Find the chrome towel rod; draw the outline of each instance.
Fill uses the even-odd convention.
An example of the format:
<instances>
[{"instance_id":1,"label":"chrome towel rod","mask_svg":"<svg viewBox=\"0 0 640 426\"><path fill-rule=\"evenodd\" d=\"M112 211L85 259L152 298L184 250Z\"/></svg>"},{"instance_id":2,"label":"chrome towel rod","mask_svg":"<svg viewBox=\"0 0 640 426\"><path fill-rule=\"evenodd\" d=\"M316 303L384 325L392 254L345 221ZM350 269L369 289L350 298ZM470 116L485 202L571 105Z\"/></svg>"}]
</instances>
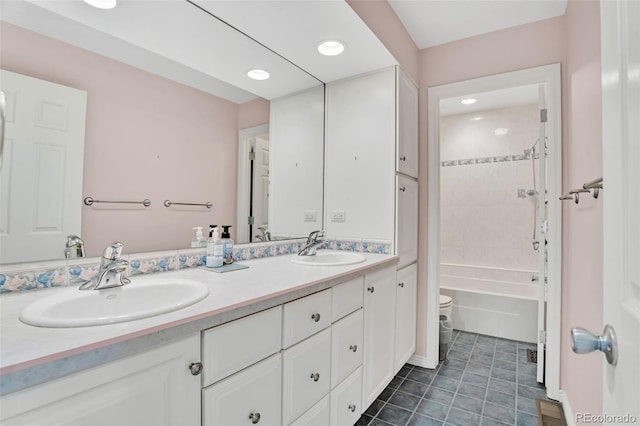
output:
<instances>
[{"instance_id":1,"label":"chrome towel rod","mask_svg":"<svg viewBox=\"0 0 640 426\"><path fill-rule=\"evenodd\" d=\"M149 207L151 205L151 201L149 199L145 199L142 201L116 201L98 200L94 199L91 197L85 197L83 201L85 205L90 206L94 204L95 203L103 203L126 204L141 204L145 206L145 207Z\"/></svg>"},{"instance_id":2,"label":"chrome towel rod","mask_svg":"<svg viewBox=\"0 0 640 426\"><path fill-rule=\"evenodd\" d=\"M579 193L592 193L593 198L598 198L600 190L603 189L603 179L602 177L583 184L581 188L571 190L566 194L558 198L561 200L573 200L577 205L579 202Z\"/></svg>"},{"instance_id":3,"label":"chrome towel rod","mask_svg":"<svg viewBox=\"0 0 640 426\"><path fill-rule=\"evenodd\" d=\"M163 204L167 207L169 207L173 205L194 206L203 206L209 209L213 206L211 202L201 203L191 203L173 202L169 200L165 200Z\"/></svg>"}]
</instances>

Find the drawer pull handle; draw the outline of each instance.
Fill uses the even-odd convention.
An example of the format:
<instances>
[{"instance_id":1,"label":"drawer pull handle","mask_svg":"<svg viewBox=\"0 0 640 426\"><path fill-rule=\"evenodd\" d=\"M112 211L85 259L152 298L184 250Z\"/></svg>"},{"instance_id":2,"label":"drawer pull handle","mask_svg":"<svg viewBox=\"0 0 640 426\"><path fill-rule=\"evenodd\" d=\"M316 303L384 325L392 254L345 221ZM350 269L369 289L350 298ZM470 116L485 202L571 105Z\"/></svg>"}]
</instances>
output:
<instances>
[{"instance_id":1,"label":"drawer pull handle","mask_svg":"<svg viewBox=\"0 0 640 426\"><path fill-rule=\"evenodd\" d=\"M261 416L259 412L255 413L251 413L249 416L250 421L251 419L252 424L257 424L260 420Z\"/></svg>"},{"instance_id":2,"label":"drawer pull handle","mask_svg":"<svg viewBox=\"0 0 640 426\"><path fill-rule=\"evenodd\" d=\"M375 290L373 286L369 287L367 289L370 293L374 293L374 289Z\"/></svg>"},{"instance_id":3,"label":"drawer pull handle","mask_svg":"<svg viewBox=\"0 0 640 426\"><path fill-rule=\"evenodd\" d=\"M351 412L355 412L356 408L356 405L354 404L352 404L348 406L348 408Z\"/></svg>"},{"instance_id":4,"label":"drawer pull handle","mask_svg":"<svg viewBox=\"0 0 640 426\"><path fill-rule=\"evenodd\" d=\"M198 362L194 363L192 363L189 365L189 369L192 375L199 375L202 371L203 367L202 363Z\"/></svg>"},{"instance_id":5,"label":"drawer pull handle","mask_svg":"<svg viewBox=\"0 0 640 426\"><path fill-rule=\"evenodd\" d=\"M320 313L315 313L311 315L311 319L315 321L315 322L319 322L321 316Z\"/></svg>"},{"instance_id":6,"label":"drawer pull handle","mask_svg":"<svg viewBox=\"0 0 640 426\"><path fill-rule=\"evenodd\" d=\"M399 287L404 288L404 284L405 286L404 282L400 282L398 285Z\"/></svg>"},{"instance_id":7,"label":"drawer pull handle","mask_svg":"<svg viewBox=\"0 0 640 426\"><path fill-rule=\"evenodd\" d=\"M401 157L400 158L401 161L406 161L406 156L403 156Z\"/></svg>"},{"instance_id":8,"label":"drawer pull handle","mask_svg":"<svg viewBox=\"0 0 640 426\"><path fill-rule=\"evenodd\" d=\"M319 378L320 378L320 374L318 373L312 373L310 377L314 382L318 382Z\"/></svg>"},{"instance_id":9,"label":"drawer pull handle","mask_svg":"<svg viewBox=\"0 0 640 426\"><path fill-rule=\"evenodd\" d=\"M398 189L403 192L407 191L406 190L406 187L404 186L402 186Z\"/></svg>"},{"instance_id":10,"label":"drawer pull handle","mask_svg":"<svg viewBox=\"0 0 640 426\"><path fill-rule=\"evenodd\" d=\"M358 348L357 345L350 345L349 349L353 352L355 353L356 352Z\"/></svg>"}]
</instances>

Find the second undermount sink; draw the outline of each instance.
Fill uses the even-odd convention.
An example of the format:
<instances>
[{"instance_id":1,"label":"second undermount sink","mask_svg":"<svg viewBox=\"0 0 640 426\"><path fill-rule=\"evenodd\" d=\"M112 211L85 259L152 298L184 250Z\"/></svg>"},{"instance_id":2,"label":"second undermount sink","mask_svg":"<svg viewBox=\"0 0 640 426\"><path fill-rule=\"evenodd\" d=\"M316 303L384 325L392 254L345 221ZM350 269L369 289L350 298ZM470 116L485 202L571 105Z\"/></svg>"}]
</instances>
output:
<instances>
[{"instance_id":1,"label":"second undermount sink","mask_svg":"<svg viewBox=\"0 0 640 426\"><path fill-rule=\"evenodd\" d=\"M59 290L56 294L37 300L26 307L20 315L20 320L27 324L45 327L78 327L99 325L130 321L155 316L185 308L205 298L210 292L204 284L191 280L154 277L148 277L134 277L129 285L107 289L79 291L77 287Z\"/></svg>"},{"instance_id":2,"label":"second undermount sink","mask_svg":"<svg viewBox=\"0 0 640 426\"><path fill-rule=\"evenodd\" d=\"M359 253L343 251L331 251L319 250L315 255L307 256L295 256L291 258L291 262L302 265L323 266L340 266L360 263L366 260L365 256Z\"/></svg>"}]
</instances>

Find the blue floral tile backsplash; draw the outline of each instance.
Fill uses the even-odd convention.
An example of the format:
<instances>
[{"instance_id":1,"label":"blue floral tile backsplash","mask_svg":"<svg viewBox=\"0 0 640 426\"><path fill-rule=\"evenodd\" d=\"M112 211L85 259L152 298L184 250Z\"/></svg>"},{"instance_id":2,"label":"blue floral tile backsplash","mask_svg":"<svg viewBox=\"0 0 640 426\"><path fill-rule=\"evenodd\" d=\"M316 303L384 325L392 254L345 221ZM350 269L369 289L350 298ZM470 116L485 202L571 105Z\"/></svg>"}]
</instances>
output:
<instances>
[{"instance_id":1,"label":"blue floral tile backsplash","mask_svg":"<svg viewBox=\"0 0 640 426\"><path fill-rule=\"evenodd\" d=\"M55 287L80 285L92 279L97 275L100 258L72 259L65 265L61 265L61 261L51 262L57 266L43 267L41 263L37 269L30 269L28 265L5 265L0 268L0 294L43 289ZM130 276L143 274L163 272L201 266L205 263L205 249L187 249L158 253L139 253L128 255ZM304 240L293 240L283 242L272 242L236 245L234 249L234 261L240 261L282 255L294 254L300 251L304 245ZM382 241L348 240L327 239L325 248L335 250L341 250L383 254L391 254L391 243Z\"/></svg>"}]
</instances>

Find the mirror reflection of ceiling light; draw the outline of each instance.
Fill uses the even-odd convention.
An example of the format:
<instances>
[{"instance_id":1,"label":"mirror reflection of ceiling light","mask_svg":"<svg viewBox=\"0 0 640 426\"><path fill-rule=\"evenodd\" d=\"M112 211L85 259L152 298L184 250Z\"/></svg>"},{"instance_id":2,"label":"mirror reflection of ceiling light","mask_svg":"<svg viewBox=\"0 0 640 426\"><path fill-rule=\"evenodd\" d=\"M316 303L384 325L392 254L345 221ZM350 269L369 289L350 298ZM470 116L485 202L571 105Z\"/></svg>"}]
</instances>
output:
<instances>
[{"instance_id":1,"label":"mirror reflection of ceiling light","mask_svg":"<svg viewBox=\"0 0 640 426\"><path fill-rule=\"evenodd\" d=\"M479 121L483 119L483 117L481 116L478 116L470 118L471 121Z\"/></svg>"},{"instance_id":2,"label":"mirror reflection of ceiling light","mask_svg":"<svg viewBox=\"0 0 640 426\"><path fill-rule=\"evenodd\" d=\"M84 2L96 8L103 9L108 10L106 9L111 9L115 8L117 4L117 0L84 0Z\"/></svg>"},{"instance_id":3,"label":"mirror reflection of ceiling light","mask_svg":"<svg viewBox=\"0 0 640 426\"><path fill-rule=\"evenodd\" d=\"M509 129L507 128L497 128L494 130L494 134L497 136L502 136L506 135L509 131Z\"/></svg>"},{"instance_id":4,"label":"mirror reflection of ceiling light","mask_svg":"<svg viewBox=\"0 0 640 426\"><path fill-rule=\"evenodd\" d=\"M477 102L477 99L468 97L470 98L461 99L461 103L465 105L469 105L473 104Z\"/></svg>"},{"instance_id":5,"label":"mirror reflection of ceiling light","mask_svg":"<svg viewBox=\"0 0 640 426\"><path fill-rule=\"evenodd\" d=\"M267 71L260 69L254 69L247 72L247 76L255 80L264 80L269 79L270 75Z\"/></svg>"},{"instance_id":6,"label":"mirror reflection of ceiling light","mask_svg":"<svg viewBox=\"0 0 640 426\"><path fill-rule=\"evenodd\" d=\"M334 40L329 40L322 43L318 46L318 51L322 54L326 56L335 56L341 54L344 50L344 46L341 42Z\"/></svg>"}]
</instances>

